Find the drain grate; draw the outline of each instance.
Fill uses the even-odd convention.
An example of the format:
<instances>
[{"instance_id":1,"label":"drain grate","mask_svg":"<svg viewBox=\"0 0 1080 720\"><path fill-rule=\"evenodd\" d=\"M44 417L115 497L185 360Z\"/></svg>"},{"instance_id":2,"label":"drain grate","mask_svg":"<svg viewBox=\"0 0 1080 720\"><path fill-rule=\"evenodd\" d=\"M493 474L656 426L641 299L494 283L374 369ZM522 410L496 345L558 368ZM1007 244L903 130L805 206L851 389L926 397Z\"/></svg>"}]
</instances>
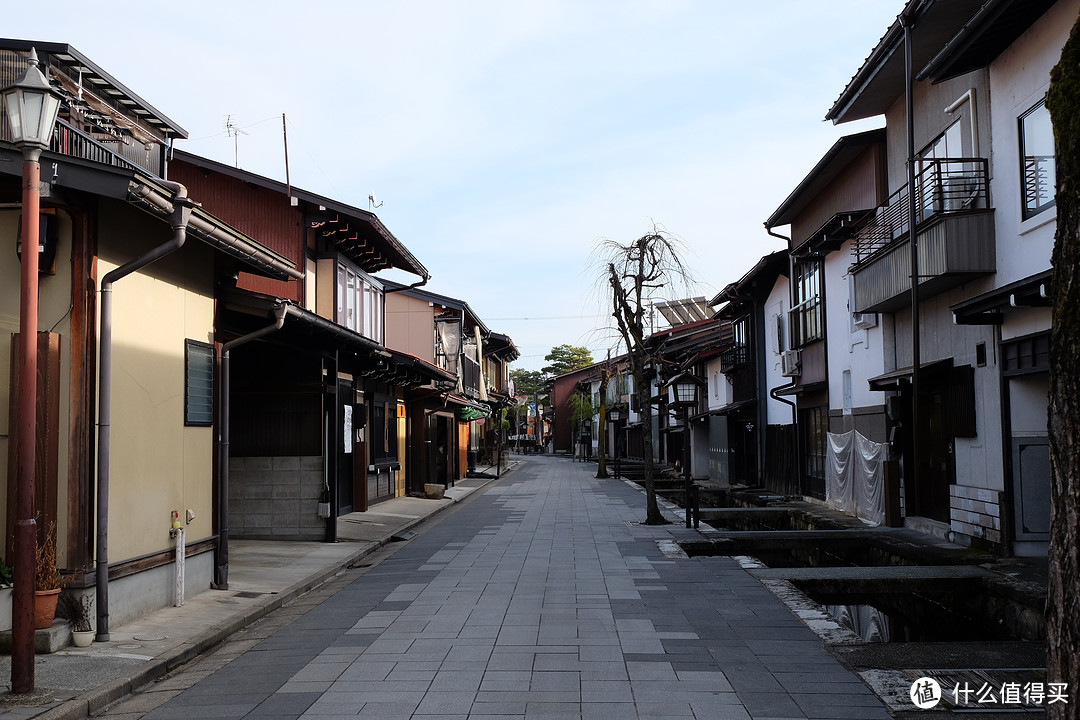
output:
<instances>
[{"instance_id":1,"label":"drain grate","mask_svg":"<svg viewBox=\"0 0 1080 720\"><path fill-rule=\"evenodd\" d=\"M262 592L250 591L241 591L234 594L234 597L245 598L256 598L266 594Z\"/></svg>"},{"instance_id":2,"label":"drain grate","mask_svg":"<svg viewBox=\"0 0 1080 720\"><path fill-rule=\"evenodd\" d=\"M626 520L625 523L628 527L633 527L640 526L641 522L640 521L636 521Z\"/></svg>"}]
</instances>

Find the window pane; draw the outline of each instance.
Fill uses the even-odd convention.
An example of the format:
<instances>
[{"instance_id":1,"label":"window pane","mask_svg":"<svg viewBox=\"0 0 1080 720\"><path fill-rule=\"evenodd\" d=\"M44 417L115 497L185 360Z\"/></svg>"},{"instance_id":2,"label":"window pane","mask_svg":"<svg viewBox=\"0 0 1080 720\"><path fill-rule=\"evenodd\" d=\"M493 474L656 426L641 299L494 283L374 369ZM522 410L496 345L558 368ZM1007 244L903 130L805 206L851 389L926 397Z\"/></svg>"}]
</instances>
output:
<instances>
[{"instance_id":1,"label":"window pane","mask_svg":"<svg viewBox=\"0 0 1080 720\"><path fill-rule=\"evenodd\" d=\"M1054 205L1055 182L1056 172L1054 154L1054 145L1050 115L1043 102L1041 102L1020 118L1020 133L1023 197L1023 218L1026 219Z\"/></svg>"},{"instance_id":2,"label":"window pane","mask_svg":"<svg viewBox=\"0 0 1080 720\"><path fill-rule=\"evenodd\" d=\"M213 389L214 373L214 350L212 345L191 340L185 340L185 425L211 426L214 418Z\"/></svg>"}]
</instances>

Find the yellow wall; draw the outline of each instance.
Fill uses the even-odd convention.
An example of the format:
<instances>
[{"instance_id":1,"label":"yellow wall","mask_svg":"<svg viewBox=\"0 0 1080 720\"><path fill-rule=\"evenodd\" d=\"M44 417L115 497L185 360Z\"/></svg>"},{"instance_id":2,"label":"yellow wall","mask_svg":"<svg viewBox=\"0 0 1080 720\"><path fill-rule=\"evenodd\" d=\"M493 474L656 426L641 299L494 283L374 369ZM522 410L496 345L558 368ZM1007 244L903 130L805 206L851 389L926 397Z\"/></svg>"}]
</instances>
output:
<instances>
[{"instance_id":1,"label":"yellow wall","mask_svg":"<svg viewBox=\"0 0 1080 720\"><path fill-rule=\"evenodd\" d=\"M57 211L58 229L58 243L54 275L39 274L38 330L61 334L60 393L58 467L58 537L65 538L67 533L68 493L68 433L62 430L68 426L69 410L71 272L71 219L64 211ZM20 209L0 209L0 472L6 483L9 462L10 376L13 357L12 334L19 332L20 294L20 265L15 248ZM7 492L0 492L0 527L6 535ZM66 545L62 540L58 545L58 561L63 568L66 563Z\"/></svg>"},{"instance_id":2,"label":"yellow wall","mask_svg":"<svg viewBox=\"0 0 1080 720\"><path fill-rule=\"evenodd\" d=\"M431 363L435 363L434 352L434 308L426 301L399 293L390 293L385 296L385 344L388 348L412 354Z\"/></svg>"},{"instance_id":3,"label":"yellow wall","mask_svg":"<svg viewBox=\"0 0 1080 720\"><path fill-rule=\"evenodd\" d=\"M109 561L115 563L169 548L170 511L179 510L182 523L187 509L195 511L195 521L186 526L189 544L211 536L213 428L184 426L185 338L211 344L213 323L212 250L192 237L181 251L116 282L113 287L113 373L109 518ZM107 237L105 228L127 227L138 241L116 241L100 252L99 277L170 237L168 225L125 208L123 218L111 218L103 211L101 236Z\"/></svg>"}]
</instances>

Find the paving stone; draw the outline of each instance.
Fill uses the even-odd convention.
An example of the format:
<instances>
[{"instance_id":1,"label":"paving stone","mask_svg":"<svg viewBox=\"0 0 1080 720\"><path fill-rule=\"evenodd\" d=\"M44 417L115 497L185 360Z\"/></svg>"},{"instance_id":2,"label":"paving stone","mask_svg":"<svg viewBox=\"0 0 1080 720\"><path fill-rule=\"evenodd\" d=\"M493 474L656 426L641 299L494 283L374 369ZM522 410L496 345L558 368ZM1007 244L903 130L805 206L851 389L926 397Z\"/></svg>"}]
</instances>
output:
<instances>
[{"instance_id":1,"label":"paving stone","mask_svg":"<svg viewBox=\"0 0 1080 720\"><path fill-rule=\"evenodd\" d=\"M644 496L621 481L595 479L587 465L540 455L432 524L353 579L316 591L282 613L279 627L252 631L225 664L190 685L175 684L176 697L164 697L153 717L232 717L198 712L244 713L271 718L486 718L581 718L585 720L661 719L764 720L775 718L887 718L884 707L861 683L828 654L818 639L753 577L729 558L668 558L661 553L657 541L700 536L680 526L639 526Z\"/></svg>"}]
</instances>

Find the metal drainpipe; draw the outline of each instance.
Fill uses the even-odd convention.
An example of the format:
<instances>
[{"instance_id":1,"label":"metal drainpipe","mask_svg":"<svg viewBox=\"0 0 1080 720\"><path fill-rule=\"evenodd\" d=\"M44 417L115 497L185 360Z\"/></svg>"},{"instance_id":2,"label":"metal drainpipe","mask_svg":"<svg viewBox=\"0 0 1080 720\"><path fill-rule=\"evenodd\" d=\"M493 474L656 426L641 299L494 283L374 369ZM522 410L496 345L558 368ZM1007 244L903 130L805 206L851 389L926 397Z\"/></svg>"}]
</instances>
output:
<instances>
[{"instance_id":1,"label":"metal drainpipe","mask_svg":"<svg viewBox=\"0 0 1080 720\"><path fill-rule=\"evenodd\" d=\"M782 403L786 404L790 407L792 419L793 462L794 466L793 470L797 473L797 486L802 490L801 477L801 472L799 466L799 441L798 432L797 409L796 403L778 395L779 391L793 388L797 386L797 382L793 381L784 385L775 387L769 390L769 397Z\"/></svg>"},{"instance_id":2,"label":"metal drainpipe","mask_svg":"<svg viewBox=\"0 0 1080 720\"><path fill-rule=\"evenodd\" d=\"M798 474L797 479L798 488L802 489L801 469L799 467L799 446L797 406L796 402L787 400L775 394L779 390L797 387L797 381L793 380L789 383L769 390L769 396L773 399L777 400L790 406L792 415L794 455L795 469ZM794 276L794 263L790 252L791 244L791 238L774 232L767 221L764 225L768 235L785 241L789 249L788 261L789 293L789 305L795 307L795 289L793 284ZM790 333L787 322L784 326L790 340ZM784 348L780 347L781 353Z\"/></svg>"},{"instance_id":3,"label":"metal drainpipe","mask_svg":"<svg viewBox=\"0 0 1080 720\"><path fill-rule=\"evenodd\" d=\"M221 383L219 443L218 534L213 587L227 591L229 564L228 529L229 500L230 378L231 350L279 330L283 327L285 318L292 306L281 304L274 308L275 320L272 324L223 344L221 348Z\"/></svg>"},{"instance_id":4,"label":"metal drainpipe","mask_svg":"<svg viewBox=\"0 0 1080 720\"><path fill-rule=\"evenodd\" d=\"M180 249L185 244L187 226L195 203L188 198L186 188L177 182L161 181L163 185L174 191L173 212L169 222L174 232L172 239L106 274L101 281L99 350L100 356L99 382L97 490L96 597L96 641L109 642L108 569L108 512L109 484L112 363L111 356L112 314L112 286L115 282Z\"/></svg>"}]
</instances>

